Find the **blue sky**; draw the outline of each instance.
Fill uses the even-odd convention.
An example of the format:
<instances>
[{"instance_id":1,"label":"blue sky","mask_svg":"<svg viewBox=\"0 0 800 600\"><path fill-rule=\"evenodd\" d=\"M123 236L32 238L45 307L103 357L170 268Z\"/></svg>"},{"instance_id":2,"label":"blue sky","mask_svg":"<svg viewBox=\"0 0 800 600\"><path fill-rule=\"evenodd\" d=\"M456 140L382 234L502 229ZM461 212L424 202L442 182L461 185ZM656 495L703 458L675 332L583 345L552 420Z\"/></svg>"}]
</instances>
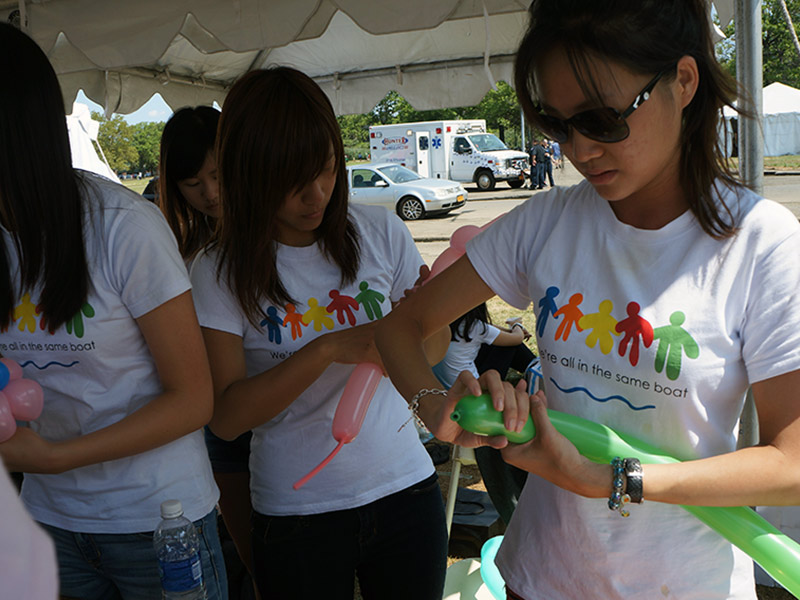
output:
<instances>
[{"instance_id":1,"label":"blue sky","mask_svg":"<svg viewBox=\"0 0 800 600\"><path fill-rule=\"evenodd\" d=\"M159 94L155 94L151 99L135 112L127 115L121 115L126 122L130 124L135 124L150 121L159 122L166 121L172 113L172 109L166 104ZM77 96L75 101L80 103L87 104L91 111L95 111L103 113L103 108L86 97L82 90Z\"/></svg>"}]
</instances>

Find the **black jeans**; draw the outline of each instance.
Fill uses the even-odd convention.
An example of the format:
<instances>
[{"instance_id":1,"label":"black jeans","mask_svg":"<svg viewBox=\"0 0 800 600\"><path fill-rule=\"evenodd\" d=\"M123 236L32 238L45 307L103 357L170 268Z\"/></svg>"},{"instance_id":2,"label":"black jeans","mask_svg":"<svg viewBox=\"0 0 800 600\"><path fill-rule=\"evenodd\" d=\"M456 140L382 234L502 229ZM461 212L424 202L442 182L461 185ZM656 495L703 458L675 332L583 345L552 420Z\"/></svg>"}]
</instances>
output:
<instances>
[{"instance_id":1,"label":"black jeans","mask_svg":"<svg viewBox=\"0 0 800 600\"><path fill-rule=\"evenodd\" d=\"M267 516L254 512L252 537L255 580L263 600L352 600L354 593L354 578L358 576L362 597L368 600L438 600L442 599L447 559L447 535L443 503L437 476L433 474L422 482L362 507L313 515L289 516Z\"/></svg>"}]
</instances>

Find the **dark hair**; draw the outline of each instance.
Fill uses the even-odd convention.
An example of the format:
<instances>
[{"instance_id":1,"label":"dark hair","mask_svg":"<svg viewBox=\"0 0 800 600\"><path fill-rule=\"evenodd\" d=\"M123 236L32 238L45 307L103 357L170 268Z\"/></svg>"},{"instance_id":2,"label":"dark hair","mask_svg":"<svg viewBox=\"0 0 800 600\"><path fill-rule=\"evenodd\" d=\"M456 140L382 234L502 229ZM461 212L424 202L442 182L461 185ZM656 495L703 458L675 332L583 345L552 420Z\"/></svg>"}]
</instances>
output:
<instances>
[{"instance_id":1,"label":"dark hair","mask_svg":"<svg viewBox=\"0 0 800 600\"><path fill-rule=\"evenodd\" d=\"M13 306L20 294L41 283L42 288L37 307L43 315L43 323L51 332L64 324L78 312L88 296L89 280L83 232L83 207L78 176L73 169L63 99L56 75L45 54L33 40L12 26L0 23L0 56L6 57L2 68L4 82L0 89L0 223L11 234L19 259L19 281L12 281L12 269L5 245L0 244L0 329L6 329L12 321Z\"/></svg>"},{"instance_id":2,"label":"dark hair","mask_svg":"<svg viewBox=\"0 0 800 600\"><path fill-rule=\"evenodd\" d=\"M194 108L188 107L176 111L167 122L162 133L160 151L159 174L159 205L178 242L179 249L183 257L191 257L209 240L213 232L216 219L211 218L190 205L183 196L178 187L178 181L194 177L201 169L209 153L214 153L217 129L220 113L217 109L206 106L199 106Z\"/></svg>"},{"instance_id":3,"label":"dark hair","mask_svg":"<svg viewBox=\"0 0 800 600\"><path fill-rule=\"evenodd\" d=\"M467 342L471 341L469 333L473 325L477 322L483 323L484 327L483 331L486 332L486 324L491 322L486 302L483 302L449 324L451 332L451 341L458 341L460 338Z\"/></svg>"},{"instance_id":4,"label":"dark hair","mask_svg":"<svg viewBox=\"0 0 800 600\"><path fill-rule=\"evenodd\" d=\"M680 182L684 189L689 205L705 232L716 238L728 237L737 231L730 210L713 192L719 180L728 188L739 185L726 163L718 129L722 106L732 106L737 94L737 83L724 72L715 57L708 9L705 0L610 0L602 2L595 0L533 0L530 6L530 23L517 55L515 66L515 83L518 97L529 120L535 123L537 90L533 72L538 62L547 56L543 48L561 47L565 50L575 75L589 98L599 101L599 95L588 66L593 58L618 62L634 72L651 74L666 71L665 79L675 78L675 64L685 55L695 58L699 73L699 84L694 98L684 110L681 135ZM749 117L749 112L740 108L739 113Z\"/></svg>"},{"instance_id":5,"label":"dark hair","mask_svg":"<svg viewBox=\"0 0 800 600\"><path fill-rule=\"evenodd\" d=\"M276 265L276 214L290 194L317 178L329 160L332 147L335 159L336 182L321 224L317 230L317 242L326 256L340 268L343 283L351 283L357 275L360 258L357 232L348 215L348 192L343 145L339 125L330 101L318 85L304 74L287 66L249 72L235 83L226 98L219 125L218 158L222 212L215 243L220 252L219 273L226 265L228 281L244 312L253 323L264 315L259 303L265 299L278 303L294 302L282 284Z\"/></svg>"}]
</instances>

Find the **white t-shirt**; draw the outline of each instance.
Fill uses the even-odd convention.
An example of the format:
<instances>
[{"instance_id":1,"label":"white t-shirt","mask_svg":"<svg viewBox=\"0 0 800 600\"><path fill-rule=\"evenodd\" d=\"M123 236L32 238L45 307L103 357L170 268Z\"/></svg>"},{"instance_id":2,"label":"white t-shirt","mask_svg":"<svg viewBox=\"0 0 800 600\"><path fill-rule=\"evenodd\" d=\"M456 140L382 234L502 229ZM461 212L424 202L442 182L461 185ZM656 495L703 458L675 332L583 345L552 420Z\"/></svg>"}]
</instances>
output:
<instances>
[{"instance_id":1,"label":"white t-shirt","mask_svg":"<svg viewBox=\"0 0 800 600\"><path fill-rule=\"evenodd\" d=\"M53 544L49 536L33 521L21 502L15 488L0 460L0 506L3 512L0 521L0 579L2 586L0 597L14 599L37 600L55 600L58 596L58 583L56 557Z\"/></svg>"},{"instance_id":2,"label":"white t-shirt","mask_svg":"<svg viewBox=\"0 0 800 600\"><path fill-rule=\"evenodd\" d=\"M606 202L585 182L571 188L554 189L521 205L467 245L467 255L484 281L507 302L522 309L533 301L545 388L551 408L587 418L643 440L685 461L735 450L738 420L748 384L800 369L800 307L796 301L800 282L800 226L789 210L746 191L726 194L726 201L736 215L740 231L732 238L717 241L703 232L690 210L658 230L641 230L619 222ZM755 599L752 563L747 556L679 506L650 502L633 506L627 520L607 508L605 500L582 498L530 475L496 560L508 586L528 600L562 598L651 599L656 598Z\"/></svg>"},{"instance_id":3,"label":"white t-shirt","mask_svg":"<svg viewBox=\"0 0 800 600\"><path fill-rule=\"evenodd\" d=\"M269 515L313 514L357 507L406 488L433 474L433 465L412 424L397 430L410 416L408 405L386 377L381 381L365 417L360 433L317 475L296 492L291 486L318 464L337 446L332 434L333 417L342 392L355 365L334 363L280 414L253 430L250 462L252 503L256 511ZM278 245L277 264L285 288L297 304L278 307L267 301L262 305L267 316L257 328L248 321L223 277L217 281L215 254L200 254L192 267L193 294L201 326L242 336L248 377L275 367L312 340L327 333L367 323L390 312L392 301L399 301L416 280L422 260L407 229L397 217L382 207L350 206L350 211L360 236L361 264L356 281L342 286L339 268L325 258L317 244L305 247Z\"/></svg>"},{"instance_id":4,"label":"white t-shirt","mask_svg":"<svg viewBox=\"0 0 800 600\"><path fill-rule=\"evenodd\" d=\"M91 285L86 304L75 318L52 334L40 328L41 319L36 309L40 289L21 295L15 308L13 324L0 335L0 354L15 360L24 368L24 376L37 381L44 388L44 411L30 426L49 441L67 440L107 427L141 408L163 391L156 366L135 320L190 288L187 272L172 234L158 208L122 186L84 172L87 191L85 241ZM202 434L201 429L163 446L137 455L78 468L56 475L25 474L22 498L35 520L67 530L94 533L128 533L154 530L160 519L160 502L169 499L181 499L187 519L197 520L214 509L218 496ZM2 238L13 266L18 262L10 235L2 229Z\"/></svg>"},{"instance_id":5,"label":"white t-shirt","mask_svg":"<svg viewBox=\"0 0 800 600\"><path fill-rule=\"evenodd\" d=\"M481 344L492 344L500 332L498 328L482 321L476 321L470 328L468 335L464 336L464 327L465 323L461 322L456 340L450 342L445 356L435 369L436 374L448 388L452 386L459 374L463 371L469 371L477 378L478 372L474 362L480 350ZM466 341L465 337L469 337L470 341Z\"/></svg>"}]
</instances>

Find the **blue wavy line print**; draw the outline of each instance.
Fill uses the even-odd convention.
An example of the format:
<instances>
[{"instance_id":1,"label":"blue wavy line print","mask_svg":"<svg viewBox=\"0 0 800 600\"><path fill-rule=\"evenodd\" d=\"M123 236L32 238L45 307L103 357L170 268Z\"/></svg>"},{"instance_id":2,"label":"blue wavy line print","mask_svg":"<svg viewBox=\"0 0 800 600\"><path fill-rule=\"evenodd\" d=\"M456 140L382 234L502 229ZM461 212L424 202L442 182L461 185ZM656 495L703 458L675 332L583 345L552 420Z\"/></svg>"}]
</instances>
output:
<instances>
[{"instance_id":1,"label":"blue wavy line print","mask_svg":"<svg viewBox=\"0 0 800 600\"><path fill-rule=\"evenodd\" d=\"M69 368L80 362L76 360L69 364L66 364L55 361L51 361L43 366L39 366L39 365L32 361L27 361L19 364L21 367L25 367L31 365L39 370L43 370L53 365L63 366L61 367Z\"/></svg>"},{"instance_id":2,"label":"blue wavy line print","mask_svg":"<svg viewBox=\"0 0 800 600\"><path fill-rule=\"evenodd\" d=\"M634 406L629 400L622 396L614 395L604 398L599 398L593 395L587 388L577 387L566 389L562 387L551 377L550 379L555 386L561 391L565 393L582 392L586 393L591 398L597 402L604 403L613 400L619 400L628 405L633 410L637 411L649 409L655 409L656 405L647 405L640 407Z\"/></svg>"}]
</instances>

